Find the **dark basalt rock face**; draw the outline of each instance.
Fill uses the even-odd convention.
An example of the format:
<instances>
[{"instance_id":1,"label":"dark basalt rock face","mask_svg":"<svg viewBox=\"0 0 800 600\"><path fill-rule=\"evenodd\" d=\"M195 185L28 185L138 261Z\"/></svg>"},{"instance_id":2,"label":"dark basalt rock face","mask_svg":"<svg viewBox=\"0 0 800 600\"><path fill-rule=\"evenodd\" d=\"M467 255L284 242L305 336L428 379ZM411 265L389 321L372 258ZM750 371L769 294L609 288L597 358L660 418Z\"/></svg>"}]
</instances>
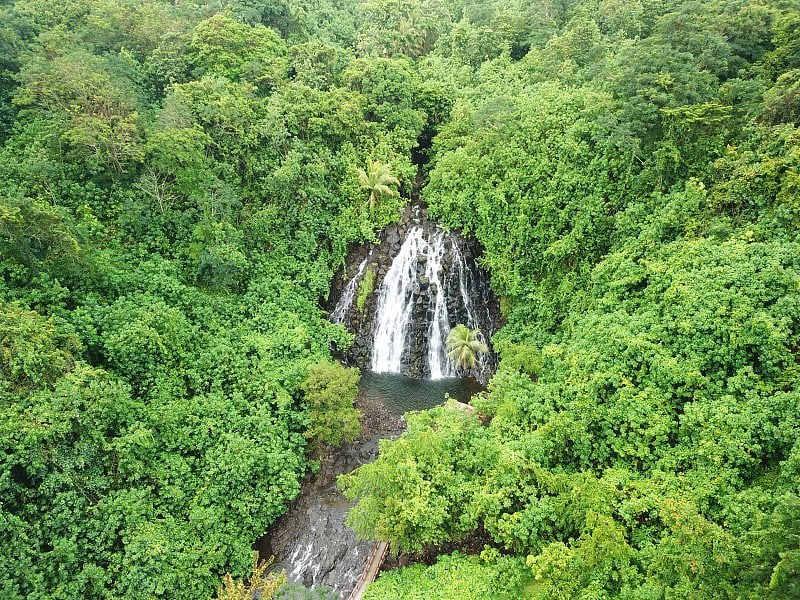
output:
<instances>
[{"instance_id":1,"label":"dark basalt rock face","mask_svg":"<svg viewBox=\"0 0 800 600\"><path fill-rule=\"evenodd\" d=\"M487 342L501 322L498 301L490 289L488 273L476 264L482 251L476 241L466 239L453 232L445 234L435 223L428 221L425 209L418 206L407 206L399 223L390 225L378 235L378 242L354 248L348 257L345 267L335 278L328 308L332 314L341 301L349 306L339 306L339 320L355 337L354 345L341 356L347 363L357 365L363 369L370 369L372 362L373 342L376 330L381 289L387 274L411 230L420 227L426 240L444 236L444 249L437 272L439 285L425 274L430 257L424 254L415 256L413 288L408 300L411 304L411 314L405 334L405 343L399 372L414 378L425 378L431 375L428 355L437 294L443 293L447 313L446 336L450 328L459 323L480 328ZM496 357L491 352L480 367L469 373L452 373L459 375L470 375L485 383L496 368ZM363 310L357 309L358 290L367 277L368 271L374 274L373 289L363 304ZM358 273L356 284L350 286L352 296L342 299L348 283ZM465 304L463 288L468 290L469 307ZM360 274L358 268L366 261Z\"/></svg>"}]
</instances>

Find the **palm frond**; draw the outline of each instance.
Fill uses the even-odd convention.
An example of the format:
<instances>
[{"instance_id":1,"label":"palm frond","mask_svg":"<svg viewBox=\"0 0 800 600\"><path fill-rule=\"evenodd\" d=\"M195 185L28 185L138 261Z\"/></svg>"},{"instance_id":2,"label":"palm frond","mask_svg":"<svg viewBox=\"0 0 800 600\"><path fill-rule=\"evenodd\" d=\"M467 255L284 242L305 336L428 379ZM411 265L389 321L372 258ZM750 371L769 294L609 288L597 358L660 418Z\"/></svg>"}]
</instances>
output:
<instances>
[{"instance_id":1,"label":"palm frond","mask_svg":"<svg viewBox=\"0 0 800 600\"><path fill-rule=\"evenodd\" d=\"M478 354L489 351L487 345L478 338L481 334L479 329L471 330L466 326L461 323L452 328L445 342L447 354L456 364L460 368L467 370L473 369L477 362Z\"/></svg>"},{"instance_id":2,"label":"palm frond","mask_svg":"<svg viewBox=\"0 0 800 600\"><path fill-rule=\"evenodd\" d=\"M366 202L368 206L373 207L379 202L382 197L398 197L400 193L391 186L400 186L400 180L391 174L391 166L378 160L370 160L367 165L367 169L356 168L356 172L360 188L368 192Z\"/></svg>"}]
</instances>

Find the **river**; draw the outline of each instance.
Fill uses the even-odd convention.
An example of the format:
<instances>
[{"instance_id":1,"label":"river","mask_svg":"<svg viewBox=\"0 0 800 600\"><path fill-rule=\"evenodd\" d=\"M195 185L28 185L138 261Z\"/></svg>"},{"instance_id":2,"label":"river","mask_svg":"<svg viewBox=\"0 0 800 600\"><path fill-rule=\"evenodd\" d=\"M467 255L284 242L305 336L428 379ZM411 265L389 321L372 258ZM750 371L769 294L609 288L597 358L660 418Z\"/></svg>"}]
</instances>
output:
<instances>
[{"instance_id":1,"label":"river","mask_svg":"<svg viewBox=\"0 0 800 600\"><path fill-rule=\"evenodd\" d=\"M357 583L374 541L358 541L355 533L345 525L344 521L350 505L337 489L335 478L377 458L379 439L394 439L404 431L405 423L401 415L407 411L429 409L444 402L446 395L466 403L472 394L483 388L475 380L452 378L436 380L416 380L397 374L365 372L362 376L357 406L363 413L361 434L356 441L329 452L321 461L320 471L306 476L300 494L283 517L273 525L267 535L256 545L264 558L274 554L276 568L285 569L290 582L314 592L310 594L299 587L286 598L346 598Z\"/></svg>"}]
</instances>

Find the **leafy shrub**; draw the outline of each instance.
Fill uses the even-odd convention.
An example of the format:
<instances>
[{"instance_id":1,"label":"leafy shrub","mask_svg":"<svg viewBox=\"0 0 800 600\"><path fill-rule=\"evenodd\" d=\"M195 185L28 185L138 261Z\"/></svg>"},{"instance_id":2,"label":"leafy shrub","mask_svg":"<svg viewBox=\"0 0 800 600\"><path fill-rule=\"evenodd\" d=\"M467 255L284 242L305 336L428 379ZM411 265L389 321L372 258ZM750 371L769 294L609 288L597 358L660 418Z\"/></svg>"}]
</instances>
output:
<instances>
[{"instance_id":1,"label":"leafy shrub","mask_svg":"<svg viewBox=\"0 0 800 600\"><path fill-rule=\"evenodd\" d=\"M360 422L361 412L352 405L358 393L358 383L361 375L357 368L347 368L338 363L324 361L310 366L307 377L299 384L309 409L310 424L306 432L306 437L317 442L336 447L343 442L352 442L357 437L360 430Z\"/></svg>"}]
</instances>

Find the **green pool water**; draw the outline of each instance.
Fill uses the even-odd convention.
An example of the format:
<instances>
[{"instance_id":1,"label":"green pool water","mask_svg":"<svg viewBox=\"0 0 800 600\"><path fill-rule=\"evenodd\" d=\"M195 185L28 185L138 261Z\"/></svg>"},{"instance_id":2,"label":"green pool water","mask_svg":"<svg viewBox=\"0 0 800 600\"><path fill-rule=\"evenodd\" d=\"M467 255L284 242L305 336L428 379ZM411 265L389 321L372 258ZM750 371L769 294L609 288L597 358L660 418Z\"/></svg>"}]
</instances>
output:
<instances>
[{"instance_id":1,"label":"green pool water","mask_svg":"<svg viewBox=\"0 0 800 600\"><path fill-rule=\"evenodd\" d=\"M473 379L469 378L451 378L436 380L417 380L399 374L377 373L366 371L362 375L360 386L362 393L375 400L380 401L392 411L398 414L402 414L409 411L428 409L442 404L445 400L446 395L462 402L468 402L472 395L484 389L482 385Z\"/></svg>"}]
</instances>

